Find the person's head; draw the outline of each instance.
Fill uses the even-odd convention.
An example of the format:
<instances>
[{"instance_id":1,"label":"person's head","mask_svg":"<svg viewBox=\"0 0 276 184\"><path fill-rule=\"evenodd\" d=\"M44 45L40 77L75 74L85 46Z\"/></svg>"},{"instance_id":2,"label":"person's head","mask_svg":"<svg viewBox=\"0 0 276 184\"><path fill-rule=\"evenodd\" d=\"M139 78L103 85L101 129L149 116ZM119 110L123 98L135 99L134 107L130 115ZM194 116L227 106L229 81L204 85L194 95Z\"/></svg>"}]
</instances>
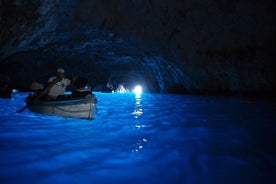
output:
<instances>
[{"instance_id":1,"label":"person's head","mask_svg":"<svg viewBox=\"0 0 276 184\"><path fill-rule=\"evenodd\" d=\"M56 72L56 76L59 78L62 78L64 75L64 69L62 68L58 68Z\"/></svg>"},{"instance_id":2,"label":"person's head","mask_svg":"<svg viewBox=\"0 0 276 184\"><path fill-rule=\"evenodd\" d=\"M83 88L87 85L88 81L88 79L84 77L78 77L76 80L76 87L79 88Z\"/></svg>"},{"instance_id":3,"label":"person's head","mask_svg":"<svg viewBox=\"0 0 276 184\"><path fill-rule=\"evenodd\" d=\"M34 91L41 90L44 88L43 84L36 82L32 82L30 88L30 89Z\"/></svg>"}]
</instances>

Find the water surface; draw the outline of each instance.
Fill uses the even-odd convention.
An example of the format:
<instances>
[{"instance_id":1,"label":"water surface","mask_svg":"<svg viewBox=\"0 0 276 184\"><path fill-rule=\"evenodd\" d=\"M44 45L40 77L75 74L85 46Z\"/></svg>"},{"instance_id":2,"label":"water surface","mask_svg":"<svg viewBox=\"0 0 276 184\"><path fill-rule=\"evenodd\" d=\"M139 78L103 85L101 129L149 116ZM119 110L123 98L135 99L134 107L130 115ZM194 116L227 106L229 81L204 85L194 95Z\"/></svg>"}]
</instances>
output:
<instances>
[{"instance_id":1,"label":"water surface","mask_svg":"<svg viewBox=\"0 0 276 184\"><path fill-rule=\"evenodd\" d=\"M140 98L131 93L95 93L99 100L94 121L89 120L59 117L36 114L26 110L18 114L14 112L25 105L23 100L28 93L19 93L12 99L0 99L0 183L141 183L271 183L275 182L276 153L275 148L276 132L275 101L271 99L260 99L236 97L222 97L160 94L143 94Z\"/></svg>"}]
</instances>

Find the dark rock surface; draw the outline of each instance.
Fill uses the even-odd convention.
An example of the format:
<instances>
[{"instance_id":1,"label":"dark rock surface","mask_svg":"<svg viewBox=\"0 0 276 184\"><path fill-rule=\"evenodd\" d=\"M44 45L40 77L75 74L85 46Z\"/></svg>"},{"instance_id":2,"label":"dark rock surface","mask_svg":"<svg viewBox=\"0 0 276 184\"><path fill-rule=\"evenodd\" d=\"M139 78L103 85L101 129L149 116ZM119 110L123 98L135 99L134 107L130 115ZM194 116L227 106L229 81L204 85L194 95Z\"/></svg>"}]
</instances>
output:
<instances>
[{"instance_id":1,"label":"dark rock surface","mask_svg":"<svg viewBox=\"0 0 276 184\"><path fill-rule=\"evenodd\" d=\"M99 89L109 81L117 84L122 82L129 90L136 84L142 84L147 91L158 92L185 93L189 92L218 93L243 93L274 92L276 82L274 61L276 44L275 7L273 1L263 1L211 0L207 1L197 0L192 1L184 0L88 0L79 1L75 0L0 0L0 73L8 72L14 88L27 89L32 81L45 82L53 73L57 67L64 67L67 75L87 76L94 89Z\"/></svg>"}]
</instances>

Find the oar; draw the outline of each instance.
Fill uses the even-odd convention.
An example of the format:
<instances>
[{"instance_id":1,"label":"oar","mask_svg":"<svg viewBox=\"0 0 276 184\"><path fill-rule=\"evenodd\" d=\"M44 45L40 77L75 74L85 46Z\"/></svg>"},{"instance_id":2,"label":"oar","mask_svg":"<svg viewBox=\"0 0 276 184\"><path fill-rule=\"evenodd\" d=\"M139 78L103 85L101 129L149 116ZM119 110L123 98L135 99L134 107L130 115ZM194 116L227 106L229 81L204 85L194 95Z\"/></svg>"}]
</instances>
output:
<instances>
[{"instance_id":1,"label":"oar","mask_svg":"<svg viewBox=\"0 0 276 184\"><path fill-rule=\"evenodd\" d=\"M26 105L19 110L18 109L17 113L21 113L22 112L34 102L40 99L48 90L58 82L62 80L62 78L56 78L53 82L48 85L45 89L36 96L33 98L31 102L27 103L27 105Z\"/></svg>"}]
</instances>

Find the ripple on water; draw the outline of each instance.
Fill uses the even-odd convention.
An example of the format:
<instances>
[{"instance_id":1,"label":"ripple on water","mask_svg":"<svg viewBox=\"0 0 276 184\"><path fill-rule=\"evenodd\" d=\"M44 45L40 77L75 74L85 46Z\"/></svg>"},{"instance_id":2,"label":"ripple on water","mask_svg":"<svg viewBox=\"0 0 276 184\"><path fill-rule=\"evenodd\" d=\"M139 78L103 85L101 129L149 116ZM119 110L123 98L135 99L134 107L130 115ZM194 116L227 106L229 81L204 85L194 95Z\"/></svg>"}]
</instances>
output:
<instances>
[{"instance_id":1,"label":"ripple on water","mask_svg":"<svg viewBox=\"0 0 276 184\"><path fill-rule=\"evenodd\" d=\"M24 106L24 99L27 93L20 93L13 100L7 99L0 99L0 171L0 180L6 183L50 183L54 182L67 183L108 183L113 182L160 183L255 183L275 180L273 173L276 163L274 147L275 133L275 103L258 100L253 103L244 103L239 97L219 97L155 94L144 94L139 98L135 98L135 94L112 94L96 93L99 100L97 107L98 111L93 121L81 119L59 117L36 114L26 110L17 115L16 111Z\"/></svg>"}]
</instances>

